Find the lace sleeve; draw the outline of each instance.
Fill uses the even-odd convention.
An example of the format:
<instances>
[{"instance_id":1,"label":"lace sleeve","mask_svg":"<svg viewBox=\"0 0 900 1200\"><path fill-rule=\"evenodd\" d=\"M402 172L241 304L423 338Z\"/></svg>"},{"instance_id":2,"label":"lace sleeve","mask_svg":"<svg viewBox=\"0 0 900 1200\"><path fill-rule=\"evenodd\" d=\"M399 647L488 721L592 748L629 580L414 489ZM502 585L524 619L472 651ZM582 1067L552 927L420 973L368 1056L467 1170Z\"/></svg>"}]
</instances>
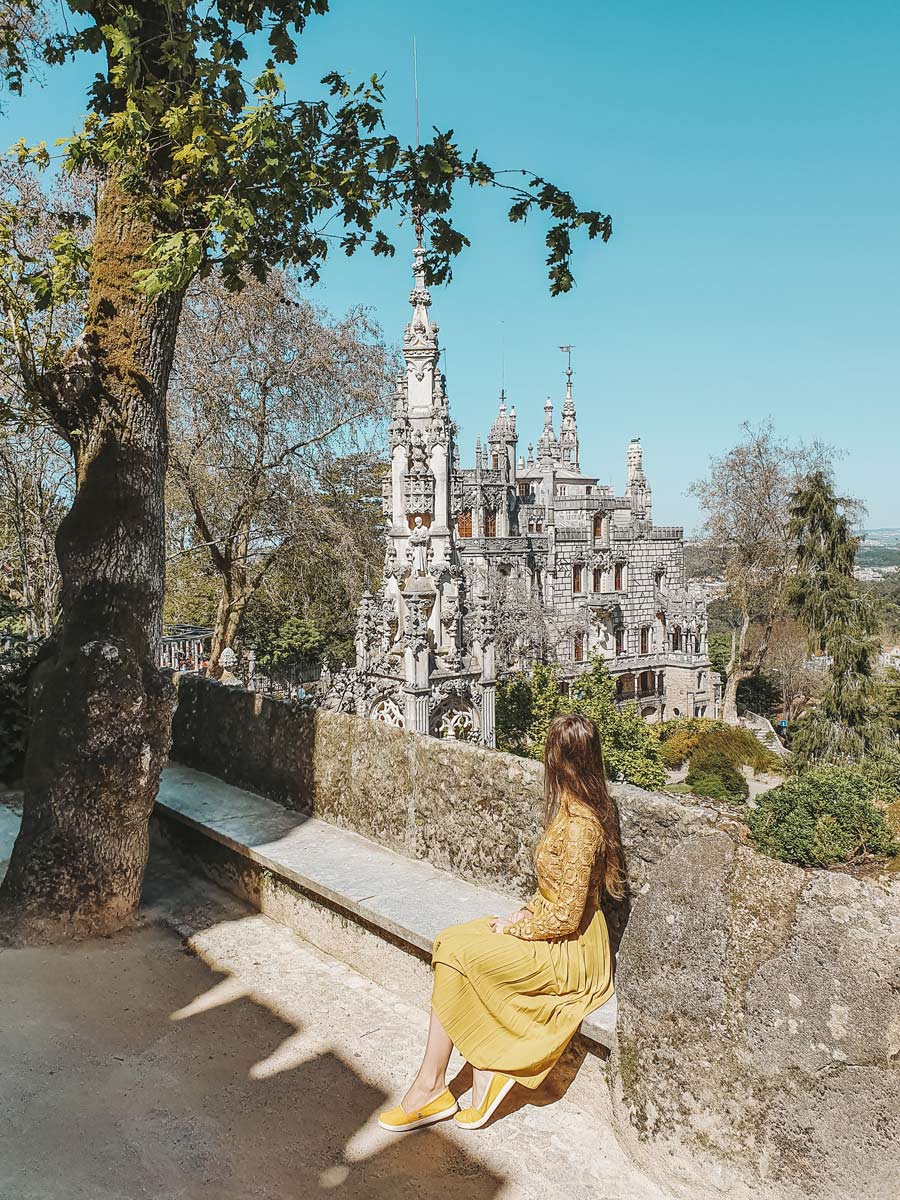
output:
<instances>
[{"instance_id":1,"label":"lace sleeve","mask_svg":"<svg viewBox=\"0 0 900 1200\"><path fill-rule=\"evenodd\" d=\"M551 940L564 937L576 931L581 921L588 895L592 871L601 839L601 830L595 822L580 818L574 818L570 821L560 857L560 879L556 900L548 901L538 892L529 905L532 909L532 916L518 921L507 927L506 933L527 940Z\"/></svg>"}]
</instances>

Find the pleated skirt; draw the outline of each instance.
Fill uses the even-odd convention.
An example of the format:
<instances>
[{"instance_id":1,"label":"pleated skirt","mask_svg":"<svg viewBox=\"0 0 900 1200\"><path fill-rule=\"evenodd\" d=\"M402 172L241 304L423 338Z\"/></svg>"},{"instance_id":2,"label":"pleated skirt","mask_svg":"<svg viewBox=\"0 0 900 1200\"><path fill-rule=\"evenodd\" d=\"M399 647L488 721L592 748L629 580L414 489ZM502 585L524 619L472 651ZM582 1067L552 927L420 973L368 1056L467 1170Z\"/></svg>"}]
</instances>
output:
<instances>
[{"instance_id":1,"label":"pleated skirt","mask_svg":"<svg viewBox=\"0 0 900 1200\"><path fill-rule=\"evenodd\" d=\"M587 1014L610 998L614 990L608 930L602 911L597 909L581 933L553 941L526 941L511 935L494 934L488 917L445 928L435 940L432 959L434 971L432 1007L457 1049L473 1067L506 1073L528 1088L538 1088Z\"/></svg>"}]
</instances>

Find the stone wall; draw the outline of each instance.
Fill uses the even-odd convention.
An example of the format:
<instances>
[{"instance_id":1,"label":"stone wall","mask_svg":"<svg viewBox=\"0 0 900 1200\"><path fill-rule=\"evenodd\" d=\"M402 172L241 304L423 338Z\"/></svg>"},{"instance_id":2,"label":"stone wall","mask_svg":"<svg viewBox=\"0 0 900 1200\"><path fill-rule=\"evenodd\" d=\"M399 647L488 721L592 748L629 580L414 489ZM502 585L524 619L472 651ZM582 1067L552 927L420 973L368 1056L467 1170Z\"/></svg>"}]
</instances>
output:
<instances>
[{"instance_id":1,"label":"stone wall","mask_svg":"<svg viewBox=\"0 0 900 1200\"><path fill-rule=\"evenodd\" d=\"M896 1200L900 1193L900 889L883 881L862 881L837 872L806 871L763 857L719 833L690 838L653 872L653 887L637 899L621 944L617 977L618 1045L612 1057L610 1077L617 1133L637 1161L677 1197L728 1196L730 1200Z\"/></svg>"},{"instance_id":2,"label":"stone wall","mask_svg":"<svg viewBox=\"0 0 900 1200\"><path fill-rule=\"evenodd\" d=\"M173 759L371 838L387 846L519 899L534 890L532 851L541 829L543 766L536 762L474 745L425 737L353 716L309 710L188 675L179 677L179 701L173 728ZM611 788L618 802L633 894L638 894L649 882L651 869L676 846L702 829L728 829L737 837L740 822L713 806L689 805L626 785Z\"/></svg>"},{"instance_id":3,"label":"stone wall","mask_svg":"<svg viewBox=\"0 0 900 1200\"><path fill-rule=\"evenodd\" d=\"M619 1043L610 1063L609 1084L617 1135L646 1171L683 1200L850 1200L897 1200L900 1175L900 882L861 881L834 872L804 871L761 857L742 843L742 824L727 812L626 786L616 786L633 903L607 910L618 959ZM540 828L541 764L475 746L443 742L339 714L301 712L290 705L191 677L181 677L172 754L177 760L320 817L519 899L533 888L531 853Z\"/></svg>"}]
</instances>

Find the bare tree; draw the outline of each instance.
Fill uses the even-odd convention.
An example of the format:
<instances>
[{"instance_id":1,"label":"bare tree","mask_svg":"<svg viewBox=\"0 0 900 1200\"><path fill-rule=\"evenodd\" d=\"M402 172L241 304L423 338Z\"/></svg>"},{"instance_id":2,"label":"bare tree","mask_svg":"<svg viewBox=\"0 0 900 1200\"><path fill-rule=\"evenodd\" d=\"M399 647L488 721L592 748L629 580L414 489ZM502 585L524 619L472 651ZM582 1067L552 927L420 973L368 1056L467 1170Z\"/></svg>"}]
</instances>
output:
<instances>
[{"instance_id":1,"label":"bare tree","mask_svg":"<svg viewBox=\"0 0 900 1200\"><path fill-rule=\"evenodd\" d=\"M41 406L32 382L58 367L66 349L82 326L86 283L86 263L96 207L96 176L87 170L59 177L48 190L41 189L35 173L9 160L0 162L0 219L3 223L3 249L0 253L0 591L23 617L28 637L49 637L58 616L61 581L55 546L56 533L75 492L72 450Z\"/></svg>"},{"instance_id":2,"label":"bare tree","mask_svg":"<svg viewBox=\"0 0 900 1200\"><path fill-rule=\"evenodd\" d=\"M780 692L782 712L785 720L789 722L795 719L807 701L821 689L822 675L809 666L809 647L807 634L797 620L791 617L781 617L774 623L769 639L765 662L765 671L776 680Z\"/></svg>"},{"instance_id":3,"label":"bare tree","mask_svg":"<svg viewBox=\"0 0 900 1200\"><path fill-rule=\"evenodd\" d=\"M170 457L169 508L189 515L192 528L186 547L184 526L171 522L169 561L196 551L206 554L221 583L209 663L213 674L223 649L233 646L248 605L273 570L290 553L293 560L321 561L320 547L328 546L334 570L359 571L354 530L345 518L344 504L353 494L353 474L366 467L382 438L394 364L369 316L357 308L336 321L301 298L296 283L284 272L274 272L265 284L251 281L236 295L214 279L197 288L186 300L169 393Z\"/></svg>"},{"instance_id":4,"label":"bare tree","mask_svg":"<svg viewBox=\"0 0 900 1200\"><path fill-rule=\"evenodd\" d=\"M786 611L788 586L794 570L794 544L789 532L790 500L795 489L811 470L832 464L835 452L821 443L793 444L777 436L769 423L756 428L745 423L743 440L720 458L712 459L707 477L691 485L690 493L696 496L705 514L703 533L712 548L723 551L727 598L737 619L732 632L722 715L726 721L737 723L737 692L740 682L758 675L764 663L774 624Z\"/></svg>"},{"instance_id":5,"label":"bare tree","mask_svg":"<svg viewBox=\"0 0 900 1200\"><path fill-rule=\"evenodd\" d=\"M499 570L482 571L475 583L475 590L481 592L496 615L495 639L498 669L502 672L520 670L529 665L554 661L559 647L579 632L587 632L587 611L561 614L545 607L540 595L530 591L522 579Z\"/></svg>"},{"instance_id":6,"label":"bare tree","mask_svg":"<svg viewBox=\"0 0 900 1200\"><path fill-rule=\"evenodd\" d=\"M0 424L0 592L23 617L27 636L31 638L48 638L52 633L58 613L61 578L55 551L55 538L60 523L71 502L73 479L71 459L64 444L51 430L32 425L13 426Z\"/></svg>"}]
</instances>

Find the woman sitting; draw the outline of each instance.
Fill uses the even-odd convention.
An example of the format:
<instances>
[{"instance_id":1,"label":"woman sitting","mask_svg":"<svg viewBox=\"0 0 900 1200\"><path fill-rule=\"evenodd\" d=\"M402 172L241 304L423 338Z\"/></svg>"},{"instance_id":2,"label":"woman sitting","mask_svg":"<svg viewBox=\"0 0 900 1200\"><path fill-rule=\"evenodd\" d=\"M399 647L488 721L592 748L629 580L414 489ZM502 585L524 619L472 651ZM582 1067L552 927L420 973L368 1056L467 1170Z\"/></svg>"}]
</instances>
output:
<instances>
[{"instance_id":1,"label":"woman sitting","mask_svg":"<svg viewBox=\"0 0 900 1200\"><path fill-rule=\"evenodd\" d=\"M608 929L599 903L602 893L619 900L625 892L625 875L617 809L608 793L597 727L588 718L568 714L551 722L545 746L545 831L534 851L539 888L526 906L508 918L481 918L445 929L436 938L433 950L434 983L428 1036L422 1065L399 1106L379 1116L381 1127L397 1132L422 1127L452 1116L461 1127L474 1130L484 1125L516 1082L533 1090L542 1083L587 1013L603 1004L614 992ZM456 1099L446 1086L445 1076L454 1044L473 1067L472 1105L459 1113Z\"/></svg>"}]
</instances>

